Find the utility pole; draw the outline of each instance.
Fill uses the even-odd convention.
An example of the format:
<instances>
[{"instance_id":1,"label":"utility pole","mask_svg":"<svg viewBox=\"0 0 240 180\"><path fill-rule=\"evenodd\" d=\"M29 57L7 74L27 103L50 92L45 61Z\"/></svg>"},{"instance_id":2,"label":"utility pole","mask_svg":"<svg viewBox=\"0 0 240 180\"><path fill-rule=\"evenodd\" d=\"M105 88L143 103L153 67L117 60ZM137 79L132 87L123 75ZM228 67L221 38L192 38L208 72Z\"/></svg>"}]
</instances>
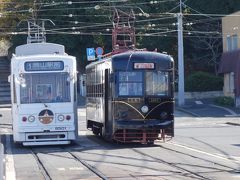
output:
<instances>
[{"instance_id":1,"label":"utility pole","mask_svg":"<svg viewBox=\"0 0 240 180\"><path fill-rule=\"evenodd\" d=\"M179 106L183 106L185 104L184 89L184 55L183 38L183 32L182 15L182 0L180 0L180 14L179 12L177 16L178 18L178 80L179 78L178 85L178 104Z\"/></svg>"}]
</instances>

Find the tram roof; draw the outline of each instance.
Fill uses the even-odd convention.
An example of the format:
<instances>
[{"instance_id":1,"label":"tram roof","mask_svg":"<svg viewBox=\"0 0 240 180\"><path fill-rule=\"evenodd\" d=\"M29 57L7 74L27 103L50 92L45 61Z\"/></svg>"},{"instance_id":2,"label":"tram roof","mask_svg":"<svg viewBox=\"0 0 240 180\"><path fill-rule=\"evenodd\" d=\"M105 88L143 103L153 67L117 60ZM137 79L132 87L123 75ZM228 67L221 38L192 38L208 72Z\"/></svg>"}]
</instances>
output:
<instances>
[{"instance_id":1,"label":"tram roof","mask_svg":"<svg viewBox=\"0 0 240 180\"><path fill-rule=\"evenodd\" d=\"M117 69L125 69L126 64L130 65L129 66L129 67L133 67L130 64L135 61L140 62L152 62L156 63L161 64L161 68L166 69L167 69L172 66L170 65L173 60L173 58L169 55L163 53L148 51L127 51L127 52L116 54L115 55L104 58L102 60L93 62L86 66L86 68L89 68L95 65L103 63L112 61L113 65ZM131 63L128 62L129 58L131 61Z\"/></svg>"},{"instance_id":2,"label":"tram roof","mask_svg":"<svg viewBox=\"0 0 240 180\"><path fill-rule=\"evenodd\" d=\"M16 56L28 56L33 55L48 54L52 54L65 55L65 47L63 45L51 43L29 43L31 44L26 44L18 46L16 48L15 52Z\"/></svg>"},{"instance_id":3,"label":"tram roof","mask_svg":"<svg viewBox=\"0 0 240 180\"><path fill-rule=\"evenodd\" d=\"M127 59L127 61L130 57L132 59L130 60L147 61L160 61L158 60L165 61L173 61L171 56L166 54L157 52L149 51L128 51L126 52L114 55L112 58L114 60L120 60Z\"/></svg>"}]
</instances>

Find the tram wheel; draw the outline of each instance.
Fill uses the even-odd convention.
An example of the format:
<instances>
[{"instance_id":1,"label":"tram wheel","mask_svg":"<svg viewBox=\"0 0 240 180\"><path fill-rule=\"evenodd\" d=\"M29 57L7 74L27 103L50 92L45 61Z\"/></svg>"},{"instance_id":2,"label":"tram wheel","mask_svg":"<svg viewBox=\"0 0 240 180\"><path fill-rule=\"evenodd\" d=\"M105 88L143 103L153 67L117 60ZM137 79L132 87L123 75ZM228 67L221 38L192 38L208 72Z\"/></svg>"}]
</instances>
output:
<instances>
[{"instance_id":1,"label":"tram wheel","mask_svg":"<svg viewBox=\"0 0 240 180\"><path fill-rule=\"evenodd\" d=\"M93 134L95 135L99 135L101 132L100 133L101 130L102 129L96 126L93 126L92 129Z\"/></svg>"},{"instance_id":2,"label":"tram wheel","mask_svg":"<svg viewBox=\"0 0 240 180\"><path fill-rule=\"evenodd\" d=\"M150 140L146 143L149 145L154 145L154 140Z\"/></svg>"},{"instance_id":3,"label":"tram wheel","mask_svg":"<svg viewBox=\"0 0 240 180\"><path fill-rule=\"evenodd\" d=\"M100 136L104 138L105 136L105 127L103 125L100 130Z\"/></svg>"}]
</instances>

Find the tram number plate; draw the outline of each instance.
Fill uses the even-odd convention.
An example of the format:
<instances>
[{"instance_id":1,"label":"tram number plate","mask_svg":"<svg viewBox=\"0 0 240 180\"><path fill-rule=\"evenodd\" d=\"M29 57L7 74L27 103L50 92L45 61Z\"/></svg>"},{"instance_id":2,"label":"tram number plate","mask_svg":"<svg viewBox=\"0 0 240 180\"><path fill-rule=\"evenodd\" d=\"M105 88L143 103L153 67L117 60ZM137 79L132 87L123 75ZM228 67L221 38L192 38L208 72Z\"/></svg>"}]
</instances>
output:
<instances>
[{"instance_id":1,"label":"tram number plate","mask_svg":"<svg viewBox=\"0 0 240 180\"><path fill-rule=\"evenodd\" d=\"M155 69L155 64L153 63L134 63L134 69Z\"/></svg>"},{"instance_id":2,"label":"tram number plate","mask_svg":"<svg viewBox=\"0 0 240 180\"><path fill-rule=\"evenodd\" d=\"M55 127L55 130L60 131L67 130L67 128L65 127Z\"/></svg>"}]
</instances>

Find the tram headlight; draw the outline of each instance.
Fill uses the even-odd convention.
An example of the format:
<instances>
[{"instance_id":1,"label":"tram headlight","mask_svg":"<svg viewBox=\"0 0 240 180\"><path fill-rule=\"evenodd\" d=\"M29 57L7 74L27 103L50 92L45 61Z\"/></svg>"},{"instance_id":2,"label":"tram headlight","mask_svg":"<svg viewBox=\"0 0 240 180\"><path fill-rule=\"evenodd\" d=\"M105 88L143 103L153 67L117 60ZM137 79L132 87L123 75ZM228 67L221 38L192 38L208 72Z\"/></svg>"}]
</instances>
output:
<instances>
[{"instance_id":1,"label":"tram headlight","mask_svg":"<svg viewBox=\"0 0 240 180\"><path fill-rule=\"evenodd\" d=\"M28 119L29 122L34 122L35 121L35 117L33 116L29 116Z\"/></svg>"},{"instance_id":2,"label":"tram headlight","mask_svg":"<svg viewBox=\"0 0 240 180\"><path fill-rule=\"evenodd\" d=\"M58 119L59 121L63 121L64 119L64 115L60 114L59 116L58 114Z\"/></svg>"},{"instance_id":3,"label":"tram headlight","mask_svg":"<svg viewBox=\"0 0 240 180\"><path fill-rule=\"evenodd\" d=\"M141 110L143 113L147 113L149 110L148 106L144 105L145 106L142 106Z\"/></svg>"}]
</instances>

